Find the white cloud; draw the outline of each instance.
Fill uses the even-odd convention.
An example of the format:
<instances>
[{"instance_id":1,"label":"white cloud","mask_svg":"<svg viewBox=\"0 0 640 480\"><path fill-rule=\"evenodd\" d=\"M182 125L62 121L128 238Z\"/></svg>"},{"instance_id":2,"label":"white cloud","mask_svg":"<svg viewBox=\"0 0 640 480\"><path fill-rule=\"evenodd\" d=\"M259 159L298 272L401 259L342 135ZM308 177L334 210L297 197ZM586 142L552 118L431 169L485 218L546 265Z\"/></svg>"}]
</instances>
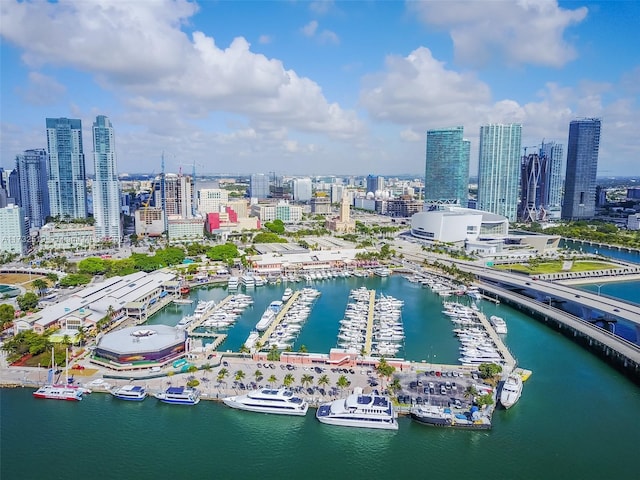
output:
<instances>
[{"instance_id":1,"label":"white cloud","mask_svg":"<svg viewBox=\"0 0 640 480\"><path fill-rule=\"evenodd\" d=\"M270 35L264 34L259 36L258 41L261 44L268 44L272 43L273 39Z\"/></svg>"},{"instance_id":2,"label":"white cloud","mask_svg":"<svg viewBox=\"0 0 640 480\"><path fill-rule=\"evenodd\" d=\"M316 39L318 43L323 44L329 44L338 45L340 42L339 36L334 32L326 29L321 31L318 30L320 24L315 20L313 20L301 28L302 34L307 37Z\"/></svg>"},{"instance_id":3,"label":"white cloud","mask_svg":"<svg viewBox=\"0 0 640 480\"><path fill-rule=\"evenodd\" d=\"M66 87L58 82L52 77L43 74L39 72L33 71L28 74L28 83L26 87L19 87L17 92L28 104L41 106L54 104L59 101L62 96L66 93Z\"/></svg>"},{"instance_id":4,"label":"white cloud","mask_svg":"<svg viewBox=\"0 0 640 480\"><path fill-rule=\"evenodd\" d=\"M454 45L456 58L466 64L477 66L487 63L496 55L502 55L506 64L529 64L559 67L576 58L577 54L574 48L564 37L566 28L585 20L588 10L585 6L571 10L559 7L557 0L518 0L470 1L407 1L409 11L417 14L420 20L425 24L449 30Z\"/></svg>"},{"instance_id":5,"label":"white cloud","mask_svg":"<svg viewBox=\"0 0 640 480\"><path fill-rule=\"evenodd\" d=\"M302 27L301 31L304 35L308 37L312 37L316 34L318 26L319 25L317 21L313 20L308 23L308 24L303 27Z\"/></svg>"}]
</instances>

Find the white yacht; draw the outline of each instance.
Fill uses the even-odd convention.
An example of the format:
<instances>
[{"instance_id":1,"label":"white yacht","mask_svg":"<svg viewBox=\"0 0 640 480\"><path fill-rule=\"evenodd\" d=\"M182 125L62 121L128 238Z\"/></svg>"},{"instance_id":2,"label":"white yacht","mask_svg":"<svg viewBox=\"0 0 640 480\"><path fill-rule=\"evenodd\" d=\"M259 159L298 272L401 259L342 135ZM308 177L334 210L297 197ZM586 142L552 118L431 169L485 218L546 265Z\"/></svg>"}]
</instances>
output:
<instances>
[{"instance_id":1,"label":"white yacht","mask_svg":"<svg viewBox=\"0 0 640 480\"><path fill-rule=\"evenodd\" d=\"M284 291L282 297L282 302L286 302L290 299L293 294L293 290L291 288L287 287Z\"/></svg>"},{"instance_id":2,"label":"white yacht","mask_svg":"<svg viewBox=\"0 0 640 480\"><path fill-rule=\"evenodd\" d=\"M256 285L254 276L249 274L245 274L247 275L242 275L240 279L242 285L246 288L254 288Z\"/></svg>"},{"instance_id":3,"label":"white yacht","mask_svg":"<svg viewBox=\"0 0 640 480\"><path fill-rule=\"evenodd\" d=\"M500 402L505 409L507 409L514 405L519 399L521 395L522 391L523 384L522 379L520 375L514 373L508 376L502 387L500 395Z\"/></svg>"},{"instance_id":4,"label":"white yacht","mask_svg":"<svg viewBox=\"0 0 640 480\"><path fill-rule=\"evenodd\" d=\"M320 422L328 424L355 427L398 430L397 415L389 397L380 395L370 394L363 394L361 388L356 388L353 393L343 399L340 399L320 405L316 413L316 417Z\"/></svg>"},{"instance_id":5,"label":"white yacht","mask_svg":"<svg viewBox=\"0 0 640 480\"><path fill-rule=\"evenodd\" d=\"M252 330L244 344L246 348L250 349L250 350L254 348L260 337L260 335L258 331L254 330Z\"/></svg>"},{"instance_id":6,"label":"white yacht","mask_svg":"<svg viewBox=\"0 0 640 480\"><path fill-rule=\"evenodd\" d=\"M147 394L145 387L129 384L111 390L111 394L116 398L123 400L132 401L142 401L146 398Z\"/></svg>"},{"instance_id":7,"label":"white yacht","mask_svg":"<svg viewBox=\"0 0 640 480\"><path fill-rule=\"evenodd\" d=\"M165 403L187 405L196 405L200 400L200 391L194 388L180 387L169 387L164 392L160 392L155 395L157 399Z\"/></svg>"},{"instance_id":8,"label":"white yacht","mask_svg":"<svg viewBox=\"0 0 640 480\"><path fill-rule=\"evenodd\" d=\"M204 316L215 306L215 302L213 300L209 301L200 300L197 305L195 310L193 314L194 319L199 319Z\"/></svg>"},{"instance_id":9,"label":"white yacht","mask_svg":"<svg viewBox=\"0 0 640 480\"><path fill-rule=\"evenodd\" d=\"M381 267L374 269L374 271L373 271L376 276L383 277L387 277L391 274L391 270L389 268L385 267Z\"/></svg>"},{"instance_id":10,"label":"white yacht","mask_svg":"<svg viewBox=\"0 0 640 480\"><path fill-rule=\"evenodd\" d=\"M266 330L276 317L276 312L268 307L263 314L261 318L256 325L256 330L260 332Z\"/></svg>"},{"instance_id":11,"label":"white yacht","mask_svg":"<svg viewBox=\"0 0 640 480\"><path fill-rule=\"evenodd\" d=\"M186 316L185 316L177 323L176 328L181 329L183 329L187 327L195 318L194 316L188 315Z\"/></svg>"},{"instance_id":12,"label":"white yacht","mask_svg":"<svg viewBox=\"0 0 640 480\"><path fill-rule=\"evenodd\" d=\"M495 331L499 334L506 334L507 332L507 325L503 318L498 316L492 315L489 320Z\"/></svg>"},{"instance_id":13,"label":"white yacht","mask_svg":"<svg viewBox=\"0 0 640 480\"><path fill-rule=\"evenodd\" d=\"M237 290L239 286L239 278L236 276L230 276L228 280L228 290Z\"/></svg>"},{"instance_id":14,"label":"white yacht","mask_svg":"<svg viewBox=\"0 0 640 480\"><path fill-rule=\"evenodd\" d=\"M224 398L223 401L227 406L238 409L256 412L302 416L306 415L308 408L308 403L301 398L296 396L291 390L285 388L275 389L264 388L251 391L243 395L233 396Z\"/></svg>"}]
</instances>

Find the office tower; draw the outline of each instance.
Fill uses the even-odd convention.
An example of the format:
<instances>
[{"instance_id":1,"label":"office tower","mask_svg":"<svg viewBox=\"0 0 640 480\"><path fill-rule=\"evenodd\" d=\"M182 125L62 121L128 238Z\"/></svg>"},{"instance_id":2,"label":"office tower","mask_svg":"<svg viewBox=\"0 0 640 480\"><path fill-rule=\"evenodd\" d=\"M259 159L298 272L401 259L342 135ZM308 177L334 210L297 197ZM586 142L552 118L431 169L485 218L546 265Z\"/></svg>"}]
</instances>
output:
<instances>
[{"instance_id":1,"label":"office tower","mask_svg":"<svg viewBox=\"0 0 640 480\"><path fill-rule=\"evenodd\" d=\"M19 184L20 199L19 204L24 210L25 215L28 217L28 224L30 228L40 228L46 223L46 219L50 214L48 186L47 185L47 168L48 156L46 150L42 149L30 149L16 156L16 168Z\"/></svg>"},{"instance_id":2,"label":"office tower","mask_svg":"<svg viewBox=\"0 0 640 480\"><path fill-rule=\"evenodd\" d=\"M518 220L525 222L535 222L539 220L544 220L546 202L544 198L546 192L545 183L548 179L548 175L546 175L546 158L534 153L522 157L521 170L520 206L519 207Z\"/></svg>"},{"instance_id":3,"label":"office tower","mask_svg":"<svg viewBox=\"0 0 640 480\"><path fill-rule=\"evenodd\" d=\"M28 236L26 226L27 225L24 210L19 206L12 203L7 206L0 209L0 254L7 253L13 253L22 255L27 252L28 242Z\"/></svg>"},{"instance_id":4,"label":"office tower","mask_svg":"<svg viewBox=\"0 0 640 480\"><path fill-rule=\"evenodd\" d=\"M425 202L428 206L450 204L466 207L468 199L469 169L470 142L463 139L463 126L453 128L437 129L427 131L425 173Z\"/></svg>"},{"instance_id":5,"label":"office tower","mask_svg":"<svg viewBox=\"0 0 640 480\"><path fill-rule=\"evenodd\" d=\"M250 178L250 198L262 199L266 199L270 196L270 192L269 185L270 187L269 177L264 174L252 174Z\"/></svg>"},{"instance_id":6,"label":"office tower","mask_svg":"<svg viewBox=\"0 0 640 480\"><path fill-rule=\"evenodd\" d=\"M562 184L562 170L564 149L562 144L551 142L543 142L540 151L540 156L546 158L548 177L546 198L547 204L546 208L548 219L559 219L561 210L563 185Z\"/></svg>"},{"instance_id":7,"label":"office tower","mask_svg":"<svg viewBox=\"0 0 640 480\"><path fill-rule=\"evenodd\" d=\"M17 169L12 169L8 176L7 187L7 193L8 197L7 201L9 205L10 204L20 205L21 200L20 185L19 175Z\"/></svg>"},{"instance_id":8,"label":"office tower","mask_svg":"<svg viewBox=\"0 0 640 480\"><path fill-rule=\"evenodd\" d=\"M562 219L569 220L575 220L592 218L595 214L596 194L596 180L601 124L601 120L596 118L588 118L570 122L568 142L564 197L562 205Z\"/></svg>"},{"instance_id":9,"label":"office tower","mask_svg":"<svg viewBox=\"0 0 640 480\"><path fill-rule=\"evenodd\" d=\"M480 131L478 190L478 209L504 216L510 221L515 221L517 217L518 194L520 175L521 158L520 154L522 126L518 124L491 124L481 126Z\"/></svg>"},{"instance_id":10,"label":"office tower","mask_svg":"<svg viewBox=\"0 0 640 480\"><path fill-rule=\"evenodd\" d=\"M155 197L155 205L163 205L167 219L171 216L179 216L183 218L192 218L192 190L191 177L170 173L164 175L164 203L162 200L162 194L161 185L156 185Z\"/></svg>"},{"instance_id":11,"label":"office tower","mask_svg":"<svg viewBox=\"0 0 640 480\"><path fill-rule=\"evenodd\" d=\"M228 191L223 189L215 188L202 188L197 192L198 204L197 210L201 215L205 216L209 213L220 213L229 200Z\"/></svg>"},{"instance_id":12,"label":"office tower","mask_svg":"<svg viewBox=\"0 0 640 480\"><path fill-rule=\"evenodd\" d=\"M49 156L48 173L48 184L51 215L62 220L66 219L87 218L87 206L85 160L83 149L81 121L77 119L57 118L46 118L47 148Z\"/></svg>"},{"instance_id":13,"label":"office tower","mask_svg":"<svg viewBox=\"0 0 640 480\"><path fill-rule=\"evenodd\" d=\"M120 192L117 169L114 134L113 127L107 116L99 115L93 125L92 129L95 179L93 183L93 213L95 220L95 235L97 241L108 241L119 247L121 243L122 233L122 226L120 218Z\"/></svg>"},{"instance_id":14,"label":"office tower","mask_svg":"<svg viewBox=\"0 0 640 480\"><path fill-rule=\"evenodd\" d=\"M312 183L310 178L301 178L299 179L294 179L293 184L293 197L295 201L302 202L307 202L311 200L312 194Z\"/></svg>"},{"instance_id":15,"label":"office tower","mask_svg":"<svg viewBox=\"0 0 640 480\"><path fill-rule=\"evenodd\" d=\"M345 185L337 184L332 184L331 186L330 195L330 199L331 203L338 203L342 201L342 198L347 189L343 186Z\"/></svg>"},{"instance_id":16,"label":"office tower","mask_svg":"<svg viewBox=\"0 0 640 480\"><path fill-rule=\"evenodd\" d=\"M376 192L382 192L385 186L384 177L370 174L366 179L366 183L367 193L370 192L376 194Z\"/></svg>"}]
</instances>

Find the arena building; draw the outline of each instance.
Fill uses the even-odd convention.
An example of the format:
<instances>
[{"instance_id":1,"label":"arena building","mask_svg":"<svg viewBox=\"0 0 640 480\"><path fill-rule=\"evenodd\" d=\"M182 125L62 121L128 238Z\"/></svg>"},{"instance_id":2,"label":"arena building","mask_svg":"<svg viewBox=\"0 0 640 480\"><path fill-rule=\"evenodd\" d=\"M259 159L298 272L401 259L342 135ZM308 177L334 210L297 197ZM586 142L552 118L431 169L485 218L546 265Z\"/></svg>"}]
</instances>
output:
<instances>
[{"instance_id":1,"label":"arena building","mask_svg":"<svg viewBox=\"0 0 640 480\"><path fill-rule=\"evenodd\" d=\"M187 340L187 331L164 325L146 325L126 328L103 335L98 342L90 361L115 368L149 367L149 364L162 364L182 356L185 352Z\"/></svg>"}]
</instances>

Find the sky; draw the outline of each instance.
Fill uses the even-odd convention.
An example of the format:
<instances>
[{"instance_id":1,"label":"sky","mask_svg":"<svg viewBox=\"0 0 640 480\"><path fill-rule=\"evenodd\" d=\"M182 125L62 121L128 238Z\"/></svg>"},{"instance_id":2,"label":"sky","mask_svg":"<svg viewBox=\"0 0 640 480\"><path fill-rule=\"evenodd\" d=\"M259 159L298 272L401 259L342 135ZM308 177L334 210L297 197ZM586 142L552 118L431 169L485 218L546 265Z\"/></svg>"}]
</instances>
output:
<instances>
[{"instance_id":1,"label":"sky","mask_svg":"<svg viewBox=\"0 0 640 480\"><path fill-rule=\"evenodd\" d=\"M317 1L57 0L0 0L0 167L13 168L16 154L31 148L46 148L45 117L81 118L87 170L93 172L91 127L97 115L108 115L114 126L119 173L160 173L163 154L168 172L215 174L275 173L279 175L424 175L426 130L461 125L471 144L471 176L477 175L479 126L491 123L522 123L523 147L539 145L542 140L566 144L570 120L594 116L602 119L598 176L640 175L640 1L473 0L463 1Z\"/></svg>"}]
</instances>

